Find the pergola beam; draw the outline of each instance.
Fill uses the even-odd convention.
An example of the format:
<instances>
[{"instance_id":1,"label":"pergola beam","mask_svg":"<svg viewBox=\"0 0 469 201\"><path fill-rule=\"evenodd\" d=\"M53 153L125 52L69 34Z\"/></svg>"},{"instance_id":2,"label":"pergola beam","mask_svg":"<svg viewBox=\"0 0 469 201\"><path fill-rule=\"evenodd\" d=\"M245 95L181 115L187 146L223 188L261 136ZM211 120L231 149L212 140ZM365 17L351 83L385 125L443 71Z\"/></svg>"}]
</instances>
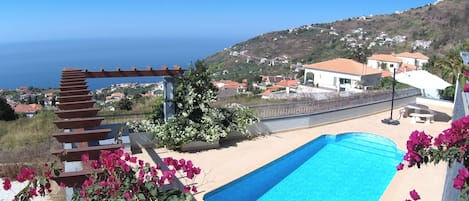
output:
<instances>
[{"instance_id":1,"label":"pergola beam","mask_svg":"<svg viewBox=\"0 0 469 201\"><path fill-rule=\"evenodd\" d=\"M146 70L139 70L135 67L131 67L131 70L123 70L119 67L117 67L115 71L110 71L102 69L98 71L91 71L85 70L81 73L87 78L100 78L123 77L132 77L155 76L177 76L181 75L185 72L184 71L181 67L176 65L173 70L168 68L169 67L163 66L162 65L161 70L155 70L150 66L148 66Z\"/></svg>"}]
</instances>

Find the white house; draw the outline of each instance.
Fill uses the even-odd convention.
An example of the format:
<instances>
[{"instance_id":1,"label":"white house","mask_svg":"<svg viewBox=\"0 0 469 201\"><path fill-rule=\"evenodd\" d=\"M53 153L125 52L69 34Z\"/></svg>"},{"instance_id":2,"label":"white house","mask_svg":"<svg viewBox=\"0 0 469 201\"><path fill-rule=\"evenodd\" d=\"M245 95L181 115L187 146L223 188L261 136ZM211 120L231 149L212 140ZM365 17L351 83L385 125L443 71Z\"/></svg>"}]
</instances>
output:
<instances>
[{"instance_id":1,"label":"white house","mask_svg":"<svg viewBox=\"0 0 469 201\"><path fill-rule=\"evenodd\" d=\"M409 52L404 52L394 55L398 58L402 59L402 62L406 64L409 64L417 66L417 67L422 68L425 63L428 63L429 58L423 54L418 52L411 53Z\"/></svg>"},{"instance_id":2,"label":"white house","mask_svg":"<svg viewBox=\"0 0 469 201\"><path fill-rule=\"evenodd\" d=\"M389 70L391 73L396 68L396 72L400 67L402 63L402 59L392 56L394 55L386 54L373 54L373 55L367 58L367 65L370 67L377 69L385 70Z\"/></svg>"},{"instance_id":3,"label":"white house","mask_svg":"<svg viewBox=\"0 0 469 201\"><path fill-rule=\"evenodd\" d=\"M316 86L332 89L339 91L353 91L358 89L362 87L373 86L379 83L381 76L381 70L369 67L364 64L358 62L350 59L337 58L332 60L311 64L304 65L305 73L304 77L306 78L308 73L312 73L313 77L313 82Z\"/></svg>"}]
</instances>

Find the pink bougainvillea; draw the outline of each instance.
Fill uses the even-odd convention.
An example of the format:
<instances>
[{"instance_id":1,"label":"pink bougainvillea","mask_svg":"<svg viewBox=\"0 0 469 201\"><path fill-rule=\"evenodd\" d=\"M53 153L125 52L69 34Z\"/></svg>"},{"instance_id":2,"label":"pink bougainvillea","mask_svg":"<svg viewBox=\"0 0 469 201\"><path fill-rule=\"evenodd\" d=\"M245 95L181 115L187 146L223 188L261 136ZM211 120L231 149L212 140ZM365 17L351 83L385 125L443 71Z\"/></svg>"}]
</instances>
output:
<instances>
[{"instance_id":1,"label":"pink bougainvillea","mask_svg":"<svg viewBox=\"0 0 469 201\"><path fill-rule=\"evenodd\" d=\"M419 200L420 199L420 195L417 193L415 189L411 191L409 192L411 193L409 193L412 199L415 200Z\"/></svg>"},{"instance_id":2,"label":"pink bougainvillea","mask_svg":"<svg viewBox=\"0 0 469 201\"><path fill-rule=\"evenodd\" d=\"M184 178L192 180L201 172L200 168L194 166L190 160L167 158L162 159L167 168L163 171L160 165L154 166L150 166L150 164L131 156L120 149L113 152L109 151L102 151L99 160L90 161L88 155L82 155L82 161L96 171L81 184L79 189L76 189L74 197L80 200L119 200L123 199L128 200L158 200L169 197L173 200L190 200L192 196L189 192L197 192L196 186L192 185L183 186L181 190L178 190L177 186L167 187L172 186L177 177L176 174L180 173ZM47 171L40 177L36 175L33 169L26 167L22 168L20 172L15 179L19 182L30 182L24 189L20 191L14 200L25 200L51 192L51 186L50 179L55 171L51 165L51 169ZM3 182L3 190L7 191L11 189L11 179L5 178ZM60 183L60 187L65 187L65 184ZM50 166L46 163L46 167Z\"/></svg>"},{"instance_id":3,"label":"pink bougainvillea","mask_svg":"<svg viewBox=\"0 0 469 201\"><path fill-rule=\"evenodd\" d=\"M11 189L11 182L10 178L5 178L3 182L3 189L6 191L10 189Z\"/></svg>"},{"instance_id":4,"label":"pink bougainvillea","mask_svg":"<svg viewBox=\"0 0 469 201\"><path fill-rule=\"evenodd\" d=\"M80 193L75 195L84 200L107 199L118 199L122 198L127 199L138 199L142 196L146 198L157 198L160 196L165 196L166 191L159 189L163 186L173 184L176 178L176 174L179 172L189 179L194 179L195 175L200 174L200 168L193 166L192 161L178 160L171 158L164 158L163 162L170 169L162 170L161 166L150 166L150 164L131 156L125 153L121 150L117 150L113 152L107 151L103 151L98 162L92 165L93 169L102 170L87 179L83 184ZM177 196L183 198L190 196L189 191L196 192L197 188L192 185L184 186L181 192Z\"/></svg>"},{"instance_id":5,"label":"pink bougainvillea","mask_svg":"<svg viewBox=\"0 0 469 201\"><path fill-rule=\"evenodd\" d=\"M460 169L457 177L453 179L453 187L456 189L461 190L461 199L464 200L469 198L469 180L469 170L467 169L469 165L469 156L467 151L469 142L469 115L454 121L451 125L451 127L441 132L437 137L433 138L422 131L415 131L411 133L407 142L407 152L404 156L404 161L406 161L409 168L415 166L419 167L423 164L432 163L437 163L441 161L447 161L451 165L455 162L463 163L464 167ZM414 189L411 193L412 199L417 200L416 198L421 199ZM401 170L405 167L402 162L396 168L397 170Z\"/></svg>"}]
</instances>

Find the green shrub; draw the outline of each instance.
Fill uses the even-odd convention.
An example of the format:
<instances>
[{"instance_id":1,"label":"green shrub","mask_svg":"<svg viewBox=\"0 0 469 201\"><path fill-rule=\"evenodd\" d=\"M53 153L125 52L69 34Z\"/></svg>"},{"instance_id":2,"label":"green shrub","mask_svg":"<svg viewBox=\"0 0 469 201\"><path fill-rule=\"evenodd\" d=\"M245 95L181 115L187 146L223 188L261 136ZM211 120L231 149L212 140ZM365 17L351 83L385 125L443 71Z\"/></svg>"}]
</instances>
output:
<instances>
[{"instance_id":1,"label":"green shrub","mask_svg":"<svg viewBox=\"0 0 469 201\"><path fill-rule=\"evenodd\" d=\"M211 103L215 101L217 89L211 82L206 66L202 62L198 61L195 66L195 69L191 69L183 76L178 79L175 95L176 107L176 114L165 122L162 118L161 111L161 103L157 103L154 109L154 114L150 115L150 120L131 125L135 129L142 131L143 130L152 133L158 144L170 147L177 147L183 144L195 141L214 142L226 136L231 132L238 132L244 135L248 134L247 127L259 121L254 112L245 107L235 104L222 108L211 107Z\"/></svg>"}]
</instances>

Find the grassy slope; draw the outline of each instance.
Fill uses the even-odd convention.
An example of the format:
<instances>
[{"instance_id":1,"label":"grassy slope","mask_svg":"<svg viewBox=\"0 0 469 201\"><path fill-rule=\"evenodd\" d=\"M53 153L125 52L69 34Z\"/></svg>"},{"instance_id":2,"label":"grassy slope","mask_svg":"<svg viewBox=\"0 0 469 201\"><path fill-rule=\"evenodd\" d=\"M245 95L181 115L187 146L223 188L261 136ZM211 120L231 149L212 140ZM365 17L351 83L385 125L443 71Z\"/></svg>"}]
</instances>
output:
<instances>
[{"instance_id":1,"label":"grassy slope","mask_svg":"<svg viewBox=\"0 0 469 201\"><path fill-rule=\"evenodd\" d=\"M56 115L51 111L41 111L38 115L33 118L21 118L15 121L0 121L0 149L10 149L15 147L28 146L34 144L51 141L51 134L58 131L58 130L53 122L53 120L57 119Z\"/></svg>"}]
</instances>

